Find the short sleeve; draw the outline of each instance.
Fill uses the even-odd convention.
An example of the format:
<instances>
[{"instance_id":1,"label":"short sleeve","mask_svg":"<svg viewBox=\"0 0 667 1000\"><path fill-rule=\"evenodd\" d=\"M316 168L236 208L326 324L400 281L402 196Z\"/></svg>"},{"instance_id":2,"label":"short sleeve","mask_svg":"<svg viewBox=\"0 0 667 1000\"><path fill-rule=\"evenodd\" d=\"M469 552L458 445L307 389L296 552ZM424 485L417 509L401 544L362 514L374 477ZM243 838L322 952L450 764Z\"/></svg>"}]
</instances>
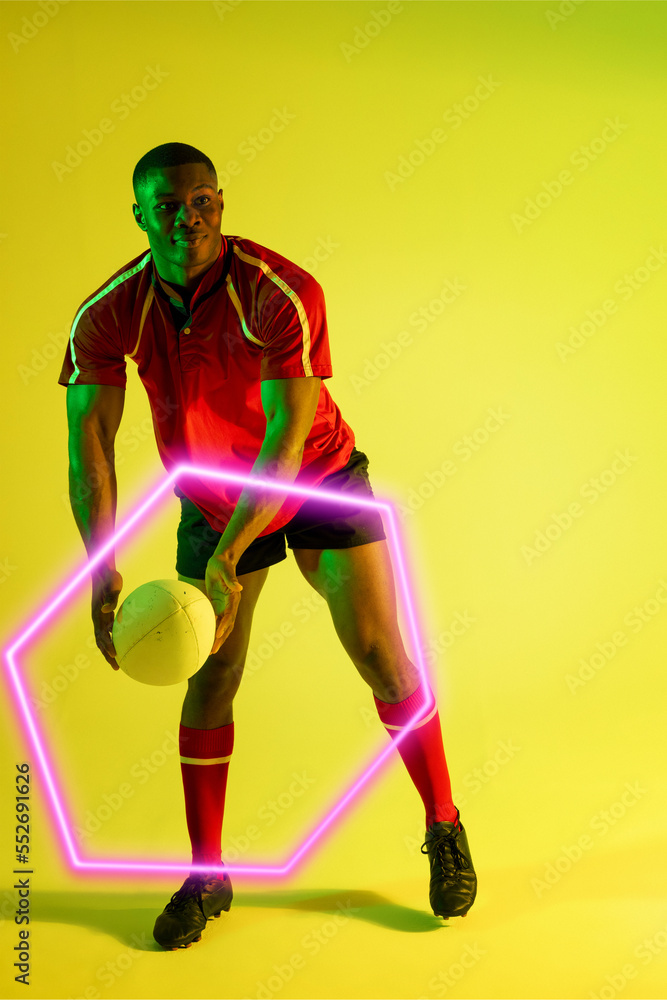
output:
<instances>
[{"instance_id":1,"label":"short sleeve","mask_svg":"<svg viewBox=\"0 0 667 1000\"><path fill-rule=\"evenodd\" d=\"M296 272L284 278L274 274L266 279L271 283L266 286L259 314L259 336L264 345L260 376L262 380L281 378L312 376L327 378L333 375L331 363L325 305L323 289L308 272Z\"/></svg>"},{"instance_id":2,"label":"short sleeve","mask_svg":"<svg viewBox=\"0 0 667 1000\"><path fill-rule=\"evenodd\" d=\"M108 385L126 388L126 363L119 332L109 317L105 317L104 311L100 308L82 306L75 317L58 381L62 385L84 384L91 385Z\"/></svg>"}]
</instances>

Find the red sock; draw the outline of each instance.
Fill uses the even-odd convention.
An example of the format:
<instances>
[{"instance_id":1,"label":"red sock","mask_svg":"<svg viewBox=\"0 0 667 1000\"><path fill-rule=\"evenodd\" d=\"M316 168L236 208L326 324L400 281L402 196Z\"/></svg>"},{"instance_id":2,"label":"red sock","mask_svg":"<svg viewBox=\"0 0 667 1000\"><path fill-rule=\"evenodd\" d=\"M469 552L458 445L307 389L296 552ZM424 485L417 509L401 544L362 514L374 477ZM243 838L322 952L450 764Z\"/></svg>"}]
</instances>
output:
<instances>
[{"instance_id":1,"label":"red sock","mask_svg":"<svg viewBox=\"0 0 667 1000\"><path fill-rule=\"evenodd\" d=\"M415 727L402 739L397 748L422 799L426 812L426 824L427 828L435 822L456 822L457 810L452 801L451 785L444 752L438 711L429 687L421 685L406 699L398 703L385 703L374 696L376 707L380 718L391 738L395 740L405 728L409 721L424 704L432 703L433 707L417 722Z\"/></svg>"},{"instance_id":2,"label":"red sock","mask_svg":"<svg viewBox=\"0 0 667 1000\"><path fill-rule=\"evenodd\" d=\"M218 866L221 862L221 833L229 762L233 747L234 735L234 723L212 730L203 730L186 727L181 724L179 732L179 745L188 831L191 839L193 864Z\"/></svg>"}]
</instances>

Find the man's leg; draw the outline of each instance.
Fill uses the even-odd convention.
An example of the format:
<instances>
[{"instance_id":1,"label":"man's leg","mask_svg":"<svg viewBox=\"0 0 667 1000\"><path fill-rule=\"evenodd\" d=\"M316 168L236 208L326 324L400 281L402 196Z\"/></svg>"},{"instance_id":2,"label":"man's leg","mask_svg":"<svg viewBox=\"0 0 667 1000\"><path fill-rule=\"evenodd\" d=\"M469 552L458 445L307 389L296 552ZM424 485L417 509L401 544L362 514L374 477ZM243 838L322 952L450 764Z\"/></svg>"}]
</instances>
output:
<instances>
[{"instance_id":1,"label":"man's leg","mask_svg":"<svg viewBox=\"0 0 667 1000\"><path fill-rule=\"evenodd\" d=\"M188 831L191 839L193 866L210 868L209 875L198 871L190 875L155 921L154 938L165 948L189 947L193 941L198 941L207 919L229 909L233 897L229 876L221 870L221 834L229 760L232 754L234 733L232 703L240 683L248 647L253 614L259 594L268 575L268 568L239 575L243 591L233 631L215 654L208 657L202 667L189 681L181 718L179 742ZM206 594L205 581L179 575L179 579L192 584Z\"/></svg>"},{"instance_id":2,"label":"man's leg","mask_svg":"<svg viewBox=\"0 0 667 1000\"><path fill-rule=\"evenodd\" d=\"M229 760L233 747L234 732L232 702L240 683L247 653L255 605L269 572L268 568L239 576L243 591L233 631L217 652L209 657L197 673L189 679L188 688L183 705L179 738L187 820L192 846L193 865L220 865L220 843ZM192 584L206 594L205 582L178 575L180 579Z\"/></svg>"},{"instance_id":3,"label":"man's leg","mask_svg":"<svg viewBox=\"0 0 667 1000\"><path fill-rule=\"evenodd\" d=\"M476 882L465 834L452 798L451 787L443 746L438 712L428 685L422 684L419 673L406 654L398 625L394 578L387 542L382 540L342 549L294 549L295 558L305 578L327 600L337 634L360 674L372 688L378 713L392 739L402 735L398 750L423 801L426 814L426 847L431 863L431 903L435 912L442 916L465 915L475 898ZM424 717L406 733L411 718L427 703L433 704ZM330 587L331 578L342 581L334 590Z\"/></svg>"},{"instance_id":4,"label":"man's leg","mask_svg":"<svg viewBox=\"0 0 667 1000\"><path fill-rule=\"evenodd\" d=\"M304 576L328 602L335 629L345 649L361 675L372 688L378 712L390 735L395 738L426 701L432 700L430 691L422 689L419 672L407 656L398 627L395 587L387 541L377 541L345 549L294 549L295 557ZM457 810L452 801L450 784L436 709L401 740L398 749L424 802L427 827L437 821L456 821ZM333 590L330 583L331 578L343 581Z\"/></svg>"}]
</instances>

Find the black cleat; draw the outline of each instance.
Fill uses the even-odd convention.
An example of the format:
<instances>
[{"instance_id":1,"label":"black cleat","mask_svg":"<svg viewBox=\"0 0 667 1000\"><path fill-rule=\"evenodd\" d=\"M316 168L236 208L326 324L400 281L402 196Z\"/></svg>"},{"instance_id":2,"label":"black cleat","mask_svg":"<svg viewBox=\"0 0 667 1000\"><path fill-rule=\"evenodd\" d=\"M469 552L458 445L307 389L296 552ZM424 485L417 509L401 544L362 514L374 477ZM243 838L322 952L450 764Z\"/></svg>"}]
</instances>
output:
<instances>
[{"instance_id":1,"label":"black cleat","mask_svg":"<svg viewBox=\"0 0 667 1000\"><path fill-rule=\"evenodd\" d=\"M425 842L420 850L429 856L431 874L429 890L430 903L436 916L446 917L465 916L475 900L477 889L477 881L464 828L460 823L460 816L457 809L457 822L436 822L427 829Z\"/></svg>"},{"instance_id":2,"label":"black cleat","mask_svg":"<svg viewBox=\"0 0 667 1000\"><path fill-rule=\"evenodd\" d=\"M201 939L201 933L210 917L219 917L222 911L229 911L233 894L230 878L226 873L218 874L197 873L189 876L178 891L174 894L162 913L157 918L153 933L154 939L165 949L185 948Z\"/></svg>"}]
</instances>

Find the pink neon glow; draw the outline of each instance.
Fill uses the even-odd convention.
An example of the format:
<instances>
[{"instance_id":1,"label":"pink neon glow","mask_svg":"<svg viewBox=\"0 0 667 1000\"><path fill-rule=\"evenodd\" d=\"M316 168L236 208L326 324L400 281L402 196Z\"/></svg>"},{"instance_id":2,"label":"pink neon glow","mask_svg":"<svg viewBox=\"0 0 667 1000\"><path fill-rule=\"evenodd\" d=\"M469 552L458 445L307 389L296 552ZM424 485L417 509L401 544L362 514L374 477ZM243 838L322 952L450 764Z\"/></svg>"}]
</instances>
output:
<instances>
[{"instance_id":1,"label":"pink neon glow","mask_svg":"<svg viewBox=\"0 0 667 1000\"><path fill-rule=\"evenodd\" d=\"M75 869L84 870L128 872L192 871L198 869L190 863L160 863L90 860L80 857L70 832L70 827L49 761L20 677L15 655L35 634L38 628L48 622L55 612L82 582L88 579L92 568L137 524L183 473L194 473L200 476L256 485L279 492L330 499L340 503L374 507L382 513L391 551L394 568L402 595L422 684L429 684L421 652L416 616L411 599L405 562L402 555L395 512L389 502L346 497L331 491L290 486L258 478L184 465L179 467L159 485L114 534L113 538L96 553L21 634L4 654L22 720L38 759L65 855ZM408 733L410 728L435 706L432 700L415 713L402 733L386 747L362 773L328 814L316 824L293 855L278 867L250 865L236 866L224 865L229 873L268 876L284 876L291 872L390 756L397 758L396 747Z\"/></svg>"}]
</instances>

